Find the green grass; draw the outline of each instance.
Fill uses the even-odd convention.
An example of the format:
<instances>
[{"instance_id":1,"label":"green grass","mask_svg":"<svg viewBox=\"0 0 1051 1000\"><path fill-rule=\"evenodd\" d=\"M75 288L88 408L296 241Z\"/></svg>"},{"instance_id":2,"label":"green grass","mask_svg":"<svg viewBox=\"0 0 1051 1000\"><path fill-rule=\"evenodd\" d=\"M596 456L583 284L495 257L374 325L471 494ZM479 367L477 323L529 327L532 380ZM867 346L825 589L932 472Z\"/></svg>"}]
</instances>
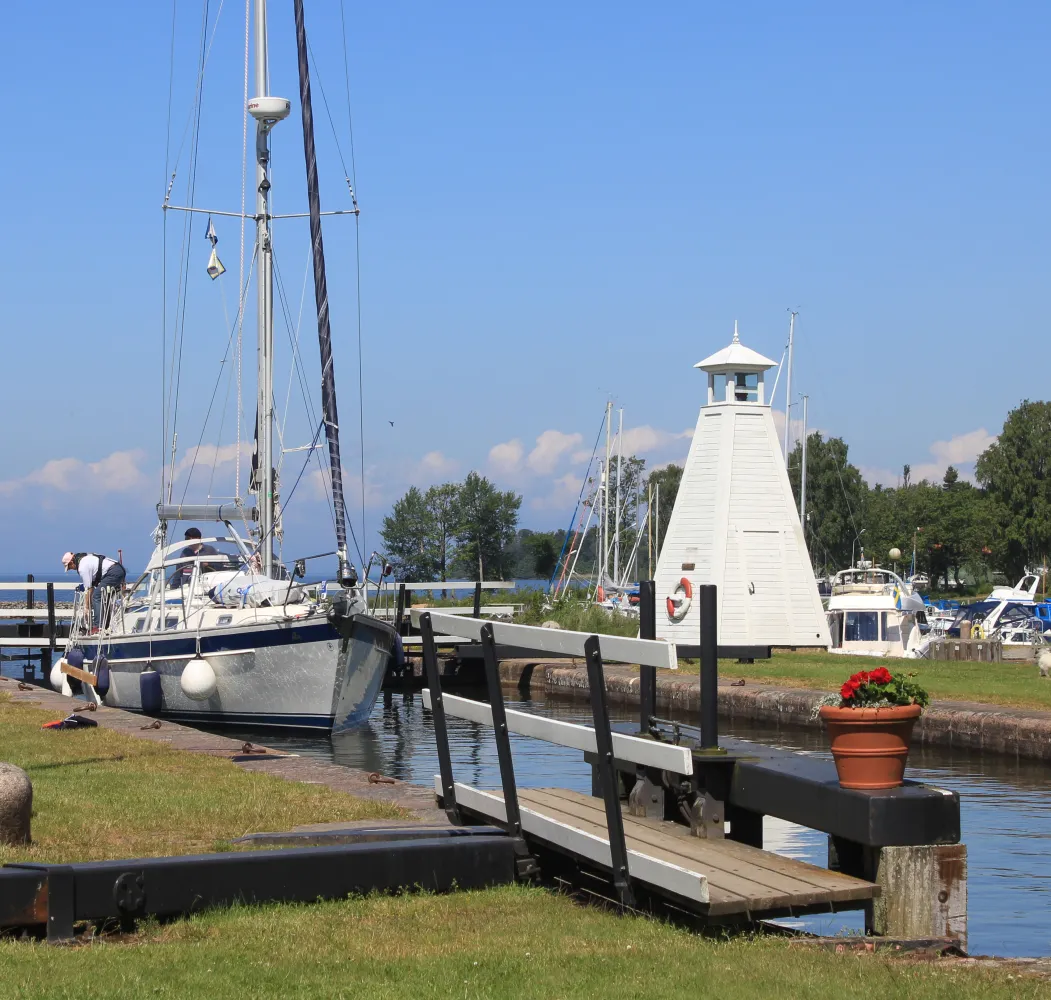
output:
<instances>
[{"instance_id":1,"label":"green grass","mask_svg":"<svg viewBox=\"0 0 1051 1000\"><path fill-rule=\"evenodd\" d=\"M555 997L751 1000L756 997L809 998L877 997L964 1000L1046 996L1047 982L1009 977L1006 972L853 954L841 955L790 945L780 938L742 937L729 940L706 939L649 919L617 916L538 889L511 887L443 896L374 897L311 905L282 905L217 910L171 924L150 926L125 941L98 941L81 948L56 948L37 943L0 942L0 997L37 998L239 998L454 998Z\"/></svg>"},{"instance_id":2,"label":"green grass","mask_svg":"<svg viewBox=\"0 0 1051 1000\"><path fill-rule=\"evenodd\" d=\"M360 799L320 786L289 782L265 774L247 772L228 760L177 750L99 727L85 730L41 730L41 724L55 717L55 713L0 699L0 759L26 769L34 785L33 844L20 847L0 846L0 864L17 860L69 861L169 855L222 849L222 844L250 832L285 830L301 824L404 816L396 807Z\"/></svg>"},{"instance_id":3,"label":"green grass","mask_svg":"<svg viewBox=\"0 0 1051 1000\"><path fill-rule=\"evenodd\" d=\"M1034 664L1009 662L993 663L934 661L852 656L815 652L776 651L770 660L745 665L733 660L719 660L720 678L745 678L751 681L782 686L834 691L854 672L883 665L893 672L915 673L917 681L926 688L932 699L977 702L1013 707L1051 710L1051 680L1039 677L1039 668ZM697 673L697 661L680 661L680 670Z\"/></svg>"}]
</instances>

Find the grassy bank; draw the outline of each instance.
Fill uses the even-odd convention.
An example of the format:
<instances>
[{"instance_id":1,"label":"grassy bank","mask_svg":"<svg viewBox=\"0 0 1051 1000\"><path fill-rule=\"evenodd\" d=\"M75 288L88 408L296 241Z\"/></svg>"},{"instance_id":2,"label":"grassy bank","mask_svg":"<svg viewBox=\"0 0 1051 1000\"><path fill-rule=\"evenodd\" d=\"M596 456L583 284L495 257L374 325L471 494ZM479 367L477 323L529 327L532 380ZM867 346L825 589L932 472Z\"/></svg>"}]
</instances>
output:
<instances>
[{"instance_id":1,"label":"grassy bank","mask_svg":"<svg viewBox=\"0 0 1051 1000\"><path fill-rule=\"evenodd\" d=\"M166 925L147 927L130 940L68 950L30 943L0 942L0 996L24 998L131 998L369 997L378 1000L395 997L646 997L735 1000L769 997L843 998L863 997L955 999L1046 996L1047 982L1007 977L1007 973L883 958L878 955L839 955L793 946L780 939L741 937L727 941L703 938L648 919L618 917L542 890L516 887L444 896L374 897L308 906L286 905L216 911Z\"/></svg>"},{"instance_id":2,"label":"grassy bank","mask_svg":"<svg viewBox=\"0 0 1051 1000\"><path fill-rule=\"evenodd\" d=\"M68 861L154 856L224 849L224 842L252 831L286 830L296 825L330 821L396 817L402 813L390 805L363 800L320 786L291 783L265 774L247 772L228 760L176 750L99 727L80 730L41 730L42 723L56 717L55 713L0 699L0 759L26 769L34 785L33 845L22 847L0 846L0 864L17 860Z\"/></svg>"},{"instance_id":3,"label":"grassy bank","mask_svg":"<svg viewBox=\"0 0 1051 1000\"><path fill-rule=\"evenodd\" d=\"M1035 664L1002 663L949 662L835 655L823 652L794 653L777 651L770 660L745 665L733 660L720 660L720 678L745 678L759 683L835 691L851 673L883 665L895 673L903 671L916 674L916 680L926 688L933 699L978 702L1012 707L1051 710L1051 680L1041 677ZM696 661L680 661L680 669L695 673L699 670Z\"/></svg>"}]
</instances>

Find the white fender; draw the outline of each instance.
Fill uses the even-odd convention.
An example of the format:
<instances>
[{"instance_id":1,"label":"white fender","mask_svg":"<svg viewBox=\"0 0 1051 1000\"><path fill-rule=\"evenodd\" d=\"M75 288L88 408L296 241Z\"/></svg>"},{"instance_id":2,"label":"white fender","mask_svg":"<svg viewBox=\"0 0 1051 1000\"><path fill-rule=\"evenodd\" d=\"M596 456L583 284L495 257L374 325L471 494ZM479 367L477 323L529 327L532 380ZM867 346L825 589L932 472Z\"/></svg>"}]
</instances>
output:
<instances>
[{"instance_id":1,"label":"white fender","mask_svg":"<svg viewBox=\"0 0 1051 1000\"><path fill-rule=\"evenodd\" d=\"M66 664L65 658L61 658L55 662L50 672L49 680L52 687L57 691L62 691L66 676L62 671L62 667Z\"/></svg>"},{"instance_id":2,"label":"white fender","mask_svg":"<svg viewBox=\"0 0 1051 1000\"><path fill-rule=\"evenodd\" d=\"M205 701L212 697L217 688L217 679L214 670L208 661L202 657L196 656L185 665L180 678L180 685L183 693L193 701Z\"/></svg>"}]
</instances>

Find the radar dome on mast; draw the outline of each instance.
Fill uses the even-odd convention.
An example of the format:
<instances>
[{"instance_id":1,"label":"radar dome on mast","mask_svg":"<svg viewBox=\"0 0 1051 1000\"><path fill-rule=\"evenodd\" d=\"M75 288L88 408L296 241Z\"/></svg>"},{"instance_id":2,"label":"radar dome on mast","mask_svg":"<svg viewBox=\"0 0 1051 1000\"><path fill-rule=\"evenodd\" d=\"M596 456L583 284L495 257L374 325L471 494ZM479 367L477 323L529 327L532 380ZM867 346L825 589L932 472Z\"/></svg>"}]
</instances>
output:
<instances>
[{"instance_id":1,"label":"radar dome on mast","mask_svg":"<svg viewBox=\"0 0 1051 1000\"><path fill-rule=\"evenodd\" d=\"M265 96L251 98L247 105L248 112L257 120L272 123L283 120L289 116L291 108L290 100L278 97Z\"/></svg>"}]
</instances>

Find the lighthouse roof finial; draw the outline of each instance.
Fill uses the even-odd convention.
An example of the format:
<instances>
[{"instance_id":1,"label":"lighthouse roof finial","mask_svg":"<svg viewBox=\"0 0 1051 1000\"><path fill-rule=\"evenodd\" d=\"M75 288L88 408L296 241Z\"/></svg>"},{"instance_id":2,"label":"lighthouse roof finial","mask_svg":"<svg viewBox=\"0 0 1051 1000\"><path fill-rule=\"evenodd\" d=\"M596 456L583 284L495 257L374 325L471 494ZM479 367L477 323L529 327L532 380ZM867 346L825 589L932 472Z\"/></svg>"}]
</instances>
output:
<instances>
[{"instance_id":1,"label":"lighthouse roof finial","mask_svg":"<svg viewBox=\"0 0 1051 1000\"><path fill-rule=\"evenodd\" d=\"M707 358L697 363L694 367L709 371L722 372L760 372L774 366L776 362L752 350L741 343L738 330L738 323L735 319L733 340L731 344Z\"/></svg>"}]
</instances>

